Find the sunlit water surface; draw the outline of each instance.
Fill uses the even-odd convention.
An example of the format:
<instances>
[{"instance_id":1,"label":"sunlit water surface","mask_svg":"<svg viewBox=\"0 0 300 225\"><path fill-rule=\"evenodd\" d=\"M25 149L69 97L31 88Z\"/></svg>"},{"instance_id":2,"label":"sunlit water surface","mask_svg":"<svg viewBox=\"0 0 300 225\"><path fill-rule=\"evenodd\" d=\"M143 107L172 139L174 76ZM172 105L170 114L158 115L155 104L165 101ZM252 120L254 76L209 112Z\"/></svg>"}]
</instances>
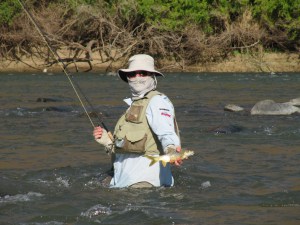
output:
<instances>
[{"instance_id":1,"label":"sunlit water surface","mask_svg":"<svg viewBox=\"0 0 300 225\"><path fill-rule=\"evenodd\" d=\"M300 74L234 74L174 73L158 79L158 89L168 95L175 106L177 118L180 128L183 148L195 150L195 155L178 168L172 167L176 185L171 188L157 188L137 190L129 189L109 189L102 186L101 182L110 166L110 160L102 147L93 140L91 125L65 76L61 74L1 74L0 111L1 128L0 157L0 224L43 225L82 224L273 224L300 224L300 114L287 116L250 116L248 112L255 103L261 100L271 99L277 102L285 102L300 96ZM127 84L114 76L105 76L100 74L77 74L74 78L94 106L95 111L102 112L106 124L111 130L120 115L127 107L121 100L129 94ZM211 131L217 126L238 126L238 132L218 134ZM245 107L247 112L239 113L226 112L223 107L227 104L236 104ZM54 102L39 102L38 98L51 98ZM97 119L93 116L94 123L98 124Z\"/></svg>"}]
</instances>

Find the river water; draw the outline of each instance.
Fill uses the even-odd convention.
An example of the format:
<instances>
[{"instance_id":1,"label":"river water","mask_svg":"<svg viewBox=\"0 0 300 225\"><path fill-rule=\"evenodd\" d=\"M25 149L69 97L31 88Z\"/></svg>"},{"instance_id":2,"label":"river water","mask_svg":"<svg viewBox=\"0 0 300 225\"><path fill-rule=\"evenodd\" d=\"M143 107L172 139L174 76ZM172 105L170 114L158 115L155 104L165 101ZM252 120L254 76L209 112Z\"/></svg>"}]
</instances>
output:
<instances>
[{"instance_id":1,"label":"river water","mask_svg":"<svg viewBox=\"0 0 300 225\"><path fill-rule=\"evenodd\" d=\"M236 113L224 111L225 104L237 104L249 110L257 101L269 99L279 102L285 102L300 96L300 74L294 73L263 74L173 73L158 79L158 89L168 95L174 104L180 129L183 148L195 150L195 155L183 163L182 167L172 167L176 185L172 188L130 189L109 189L104 187L101 182L110 166L110 160L102 147L93 140L91 124L84 113L64 74L1 74L0 117L1 124L0 161L0 224L40 225L85 224L242 224L300 224L300 114L287 116L250 116L248 112ZM129 94L127 84L114 76L105 76L99 73L89 74L74 74L74 78L93 104L96 112L102 112L106 125L112 130L117 119L127 106L121 100ZM216 134L212 130L220 126L238 128L233 132ZM49 98L48 102L38 101L39 98Z\"/></svg>"}]
</instances>

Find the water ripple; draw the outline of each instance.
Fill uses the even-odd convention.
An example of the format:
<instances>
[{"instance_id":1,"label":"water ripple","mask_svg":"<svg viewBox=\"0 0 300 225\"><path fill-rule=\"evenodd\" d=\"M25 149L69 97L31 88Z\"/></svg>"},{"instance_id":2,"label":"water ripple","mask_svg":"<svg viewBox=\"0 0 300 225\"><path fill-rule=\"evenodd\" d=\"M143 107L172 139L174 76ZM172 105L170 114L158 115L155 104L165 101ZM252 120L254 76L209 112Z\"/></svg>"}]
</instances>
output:
<instances>
[{"instance_id":1,"label":"water ripple","mask_svg":"<svg viewBox=\"0 0 300 225\"><path fill-rule=\"evenodd\" d=\"M26 202L34 200L38 198L40 198L44 196L43 194L35 192L29 192L26 194L19 194L11 196L12 195L5 195L4 197L0 197L0 203L11 203L22 202Z\"/></svg>"},{"instance_id":2,"label":"water ripple","mask_svg":"<svg viewBox=\"0 0 300 225\"><path fill-rule=\"evenodd\" d=\"M110 207L106 207L100 204L96 204L98 205L95 205L90 208L86 211L81 213L81 216L90 218L101 215L108 215L112 214L112 209L111 211Z\"/></svg>"}]
</instances>

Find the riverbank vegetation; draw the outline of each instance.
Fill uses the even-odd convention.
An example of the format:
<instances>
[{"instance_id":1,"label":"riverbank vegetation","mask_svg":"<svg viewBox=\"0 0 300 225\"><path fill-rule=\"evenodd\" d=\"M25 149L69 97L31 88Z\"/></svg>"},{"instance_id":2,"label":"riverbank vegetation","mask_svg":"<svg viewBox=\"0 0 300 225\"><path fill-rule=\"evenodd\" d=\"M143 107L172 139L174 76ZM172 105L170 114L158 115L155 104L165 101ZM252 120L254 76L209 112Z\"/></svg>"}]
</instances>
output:
<instances>
[{"instance_id":1,"label":"riverbank vegetation","mask_svg":"<svg viewBox=\"0 0 300 225\"><path fill-rule=\"evenodd\" d=\"M81 64L86 70L90 70L98 66L111 71L117 66L124 65L130 56L137 53L149 53L158 60L158 67L167 70L187 70L198 65L206 65L223 62L233 57L245 56L256 64L257 70L264 71L273 70L261 60L263 55L269 52L299 55L300 47L300 0L202 0L198 1L186 0L51 0L22 0L46 36L48 40L65 63L78 69ZM8 66L12 63L24 63L29 67L38 69L58 65L40 36L20 5L19 0L3 0L0 4L0 53L2 67Z\"/></svg>"}]
</instances>

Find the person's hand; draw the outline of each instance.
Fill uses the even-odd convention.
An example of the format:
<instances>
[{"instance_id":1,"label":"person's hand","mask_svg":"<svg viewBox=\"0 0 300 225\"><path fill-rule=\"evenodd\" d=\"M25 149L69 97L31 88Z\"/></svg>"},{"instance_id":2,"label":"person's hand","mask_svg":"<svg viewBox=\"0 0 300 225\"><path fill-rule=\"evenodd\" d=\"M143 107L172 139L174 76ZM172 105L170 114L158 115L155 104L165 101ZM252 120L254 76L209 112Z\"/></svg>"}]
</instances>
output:
<instances>
[{"instance_id":1,"label":"person's hand","mask_svg":"<svg viewBox=\"0 0 300 225\"><path fill-rule=\"evenodd\" d=\"M176 166L180 166L182 163L183 162L182 159L177 159L179 160L174 161L174 163ZM181 146L177 146L176 148L176 152L180 152L181 150Z\"/></svg>"},{"instance_id":2,"label":"person's hand","mask_svg":"<svg viewBox=\"0 0 300 225\"><path fill-rule=\"evenodd\" d=\"M94 138L97 140L97 139L101 139L103 132L103 127L102 129L99 125L98 127L95 127L93 133Z\"/></svg>"},{"instance_id":3,"label":"person's hand","mask_svg":"<svg viewBox=\"0 0 300 225\"><path fill-rule=\"evenodd\" d=\"M178 154L181 150L181 146L169 145L168 145L165 150L165 153L168 154L173 154L177 152ZM176 160L170 163L177 165L175 166L180 166L182 164L182 160L180 159L178 159Z\"/></svg>"},{"instance_id":4,"label":"person's hand","mask_svg":"<svg viewBox=\"0 0 300 225\"><path fill-rule=\"evenodd\" d=\"M105 147L109 147L112 143L112 141L109 136L106 130L99 126L94 128L93 135L96 141L100 144L104 145Z\"/></svg>"}]
</instances>

